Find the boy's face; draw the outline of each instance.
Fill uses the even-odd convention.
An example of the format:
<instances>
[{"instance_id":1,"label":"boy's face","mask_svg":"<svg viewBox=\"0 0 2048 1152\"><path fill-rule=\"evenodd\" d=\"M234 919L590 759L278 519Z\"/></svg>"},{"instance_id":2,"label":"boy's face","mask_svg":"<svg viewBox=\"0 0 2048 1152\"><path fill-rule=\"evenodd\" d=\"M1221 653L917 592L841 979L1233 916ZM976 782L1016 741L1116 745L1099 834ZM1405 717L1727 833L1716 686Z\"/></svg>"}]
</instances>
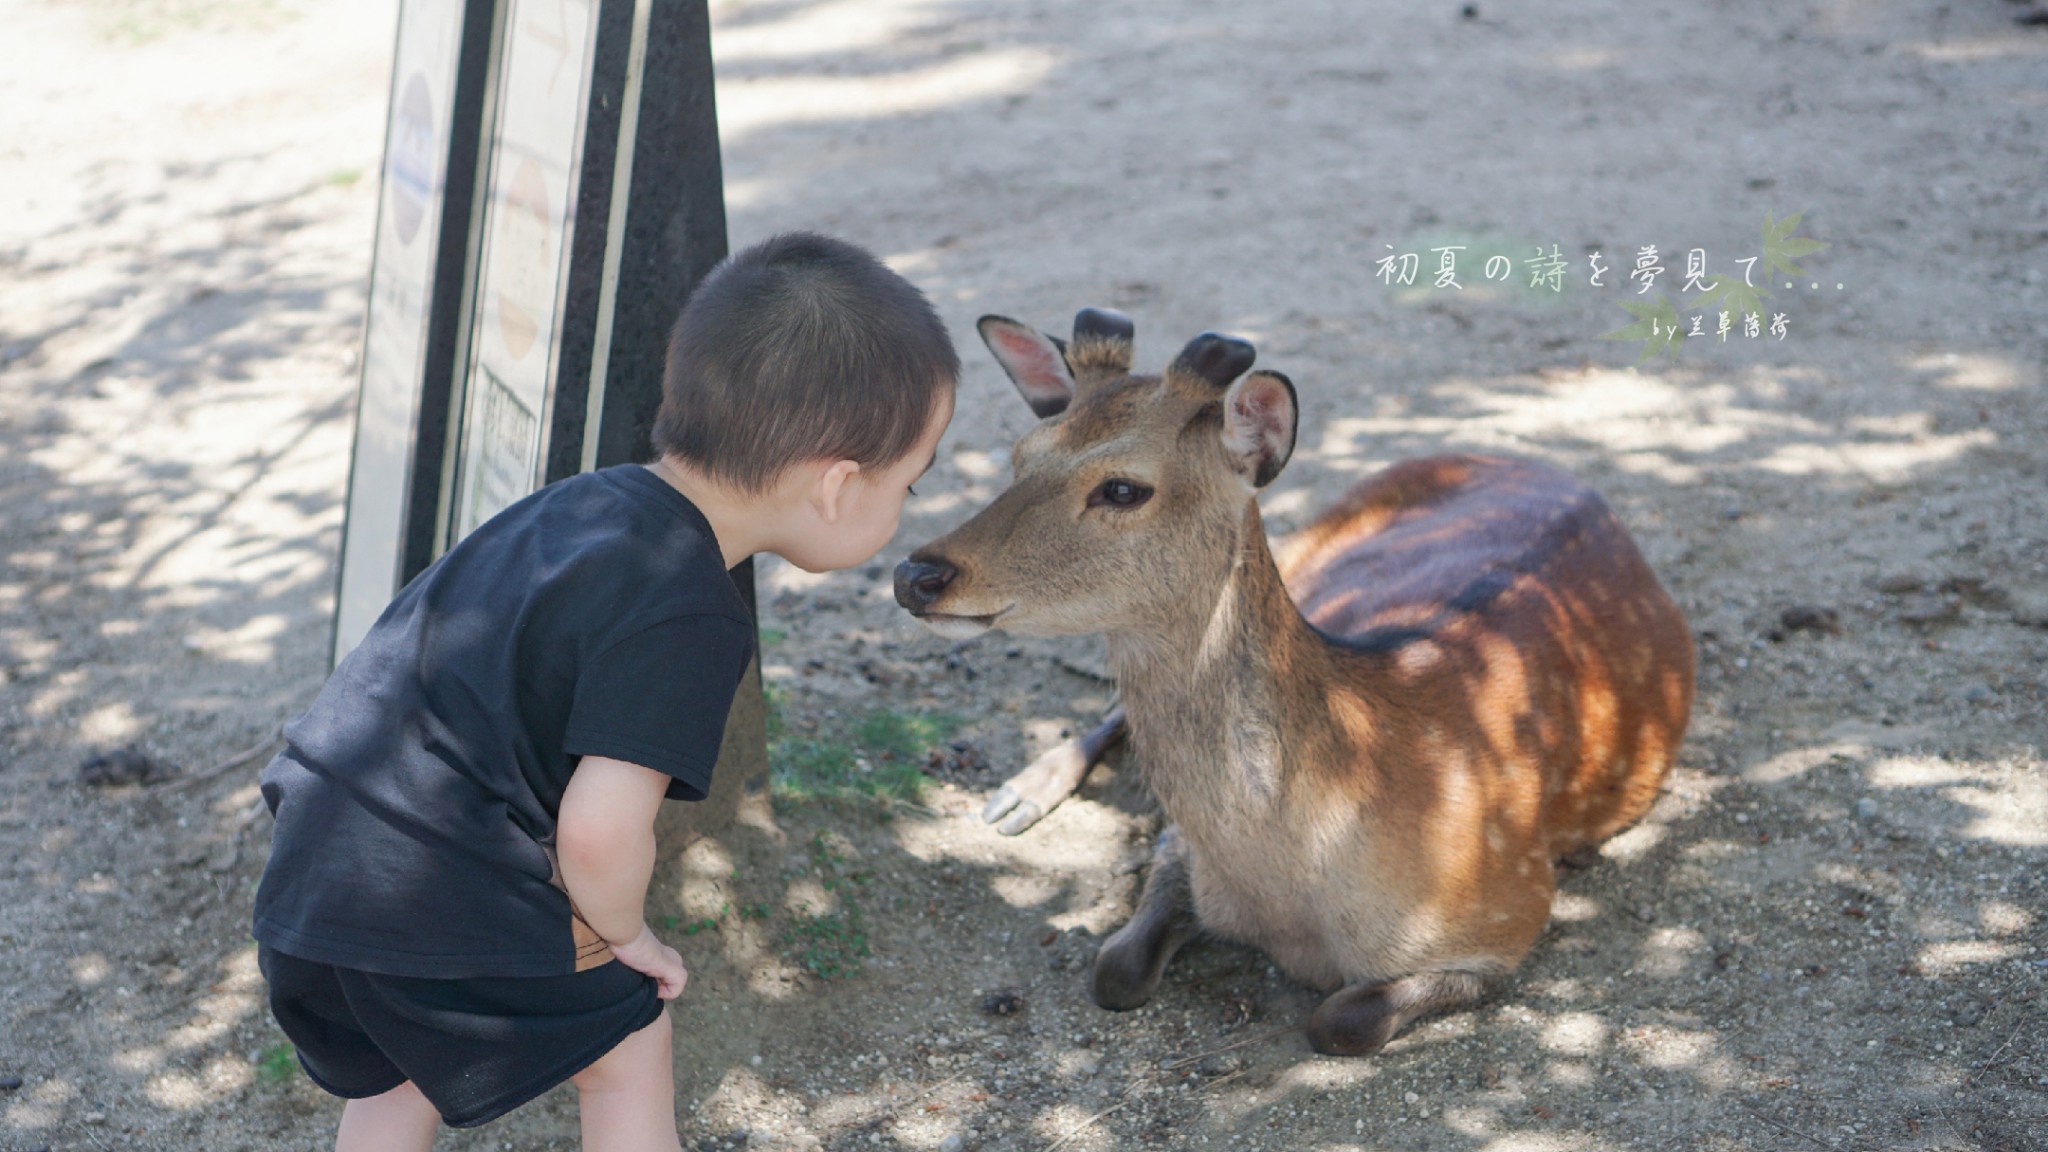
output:
<instances>
[{"instance_id":1,"label":"boy's face","mask_svg":"<svg viewBox=\"0 0 2048 1152\"><path fill-rule=\"evenodd\" d=\"M840 513L836 522L817 524L799 540L778 551L783 557L805 571L822 572L853 567L871 558L894 537L910 487L934 462L937 446L952 417L955 400L950 390L940 396L921 439L902 459L878 471L857 473L846 482L840 497Z\"/></svg>"}]
</instances>

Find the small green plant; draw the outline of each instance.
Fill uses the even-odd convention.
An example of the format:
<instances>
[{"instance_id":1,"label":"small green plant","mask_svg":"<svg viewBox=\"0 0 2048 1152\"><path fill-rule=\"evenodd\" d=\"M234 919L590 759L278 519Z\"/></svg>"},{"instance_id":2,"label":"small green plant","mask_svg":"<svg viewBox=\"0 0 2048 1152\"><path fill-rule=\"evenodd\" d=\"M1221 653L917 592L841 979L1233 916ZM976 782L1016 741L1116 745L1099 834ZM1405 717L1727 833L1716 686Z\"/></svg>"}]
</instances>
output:
<instances>
[{"instance_id":1,"label":"small green plant","mask_svg":"<svg viewBox=\"0 0 2048 1152\"><path fill-rule=\"evenodd\" d=\"M858 974L870 954L865 927L857 908L849 903L846 913L825 915L799 915L791 923L785 935L797 964L823 979L838 979Z\"/></svg>"},{"instance_id":2,"label":"small green plant","mask_svg":"<svg viewBox=\"0 0 2048 1152\"><path fill-rule=\"evenodd\" d=\"M809 844L810 867L825 890L836 894L840 910L825 914L803 912L794 916L781 937L790 956L799 966L823 979L840 979L860 973L870 953L863 911L854 890L870 878L864 873L846 871L846 859L835 852L822 832L814 834ZM766 906L757 906L765 917Z\"/></svg>"},{"instance_id":3,"label":"small green plant","mask_svg":"<svg viewBox=\"0 0 2048 1152\"><path fill-rule=\"evenodd\" d=\"M290 1080L297 1068L296 1051L289 1042L280 1042L265 1049L260 1053L256 1062L256 1075L261 1082L270 1085L280 1085Z\"/></svg>"},{"instance_id":4,"label":"small green plant","mask_svg":"<svg viewBox=\"0 0 2048 1152\"><path fill-rule=\"evenodd\" d=\"M739 910L739 914L742 920L767 921L771 915L770 905L764 902L743 905Z\"/></svg>"},{"instance_id":5,"label":"small green plant","mask_svg":"<svg viewBox=\"0 0 2048 1152\"><path fill-rule=\"evenodd\" d=\"M919 800L927 781L921 767L927 749L945 740L959 727L959 720L949 714L872 710L816 735L798 734L785 719L782 693L769 692L767 720L772 787L777 798L799 801L831 799Z\"/></svg>"},{"instance_id":6,"label":"small green plant","mask_svg":"<svg viewBox=\"0 0 2048 1152\"><path fill-rule=\"evenodd\" d=\"M707 916L684 924L680 930L684 936L694 936L704 931L716 929L718 923L716 918Z\"/></svg>"}]
</instances>

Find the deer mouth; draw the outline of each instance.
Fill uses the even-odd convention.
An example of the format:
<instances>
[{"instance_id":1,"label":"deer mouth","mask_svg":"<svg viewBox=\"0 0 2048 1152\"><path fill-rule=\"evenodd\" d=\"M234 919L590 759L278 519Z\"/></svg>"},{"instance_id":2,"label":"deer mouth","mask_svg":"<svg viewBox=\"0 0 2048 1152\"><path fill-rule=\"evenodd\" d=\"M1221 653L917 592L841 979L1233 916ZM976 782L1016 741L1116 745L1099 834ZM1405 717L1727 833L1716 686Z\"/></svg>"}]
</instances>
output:
<instances>
[{"instance_id":1,"label":"deer mouth","mask_svg":"<svg viewBox=\"0 0 2048 1152\"><path fill-rule=\"evenodd\" d=\"M998 612L985 615L962 615L935 613L917 615L916 619L941 637L956 641L963 641L978 637L995 628L998 620L1009 612L1009 607Z\"/></svg>"}]
</instances>

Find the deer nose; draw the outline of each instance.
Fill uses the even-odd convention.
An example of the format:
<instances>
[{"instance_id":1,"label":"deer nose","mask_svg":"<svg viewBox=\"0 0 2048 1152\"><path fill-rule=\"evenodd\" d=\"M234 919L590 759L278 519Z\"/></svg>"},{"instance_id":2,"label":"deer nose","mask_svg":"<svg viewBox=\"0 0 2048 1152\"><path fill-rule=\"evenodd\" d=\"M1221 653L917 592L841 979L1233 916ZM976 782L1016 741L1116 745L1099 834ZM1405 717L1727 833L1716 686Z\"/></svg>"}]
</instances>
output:
<instances>
[{"instance_id":1,"label":"deer nose","mask_svg":"<svg viewBox=\"0 0 2048 1152\"><path fill-rule=\"evenodd\" d=\"M912 558L900 563L894 573L894 594L899 605L914 614L923 614L957 575L957 570L949 564L922 561Z\"/></svg>"}]
</instances>

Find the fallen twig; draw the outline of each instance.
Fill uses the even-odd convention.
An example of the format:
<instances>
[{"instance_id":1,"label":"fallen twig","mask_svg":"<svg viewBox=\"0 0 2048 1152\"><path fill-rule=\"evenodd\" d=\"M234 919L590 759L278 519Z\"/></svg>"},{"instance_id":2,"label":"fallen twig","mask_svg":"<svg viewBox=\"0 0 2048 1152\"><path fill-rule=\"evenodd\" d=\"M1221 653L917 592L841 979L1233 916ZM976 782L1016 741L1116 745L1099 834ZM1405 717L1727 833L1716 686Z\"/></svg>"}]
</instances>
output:
<instances>
[{"instance_id":1,"label":"fallen twig","mask_svg":"<svg viewBox=\"0 0 2048 1152\"><path fill-rule=\"evenodd\" d=\"M1206 1090L1212 1090L1244 1076L1249 1069L1241 1069L1215 1079L1207 1081L1201 1086Z\"/></svg>"},{"instance_id":2,"label":"fallen twig","mask_svg":"<svg viewBox=\"0 0 2048 1152\"><path fill-rule=\"evenodd\" d=\"M1965 1077L1960 1086L1967 1086L1991 1068L2014 1042L2030 1021L2023 1019L1998 1049L1969 1075Z\"/></svg>"},{"instance_id":3,"label":"fallen twig","mask_svg":"<svg viewBox=\"0 0 2048 1152\"><path fill-rule=\"evenodd\" d=\"M248 764L269 750L282 736L282 721L256 744L201 772L146 787L145 792L160 794L173 791L216 778L230 771Z\"/></svg>"},{"instance_id":4,"label":"fallen twig","mask_svg":"<svg viewBox=\"0 0 2048 1152\"><path fill-rule=\"evenodd\" d=\"M1218 1055L1263 1042L1285 1034L1301 1030L1299 1025L1291 1025L1272 1030L1225 1046L1193 1055L1161 1066L1163 1071L1172 1071L1214 1055Z\"/></svg>"}]
</instances>

